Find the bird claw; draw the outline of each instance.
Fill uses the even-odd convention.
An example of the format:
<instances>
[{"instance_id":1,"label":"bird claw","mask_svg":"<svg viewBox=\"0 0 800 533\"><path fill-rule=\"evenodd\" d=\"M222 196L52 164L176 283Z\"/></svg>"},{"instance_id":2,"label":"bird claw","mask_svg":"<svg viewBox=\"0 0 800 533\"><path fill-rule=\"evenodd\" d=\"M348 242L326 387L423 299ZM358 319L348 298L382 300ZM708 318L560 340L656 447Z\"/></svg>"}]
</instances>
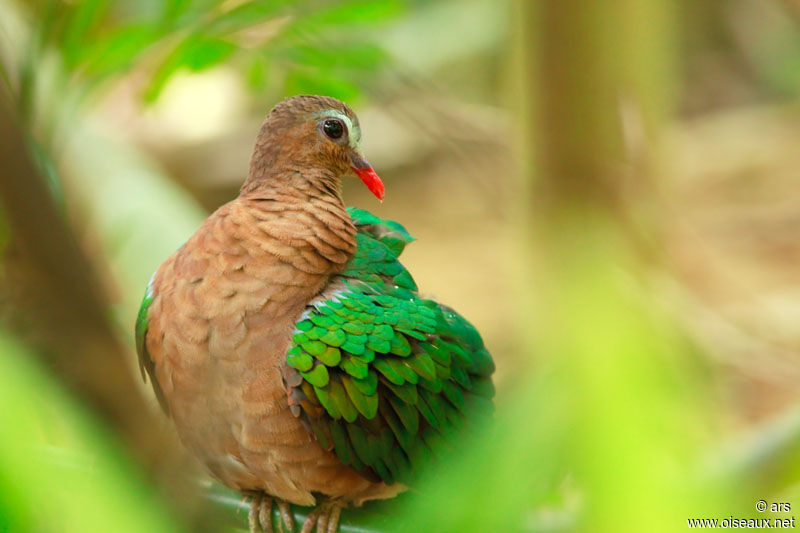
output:
<instances>
[{"instance_id":1,"label":"bird claw","mask_svg":"<svg viewBox=\"0 0 800 533\"><path fill-rule=\"evenodd\" d=\"M307 517L301 529L301 533L311 533L316 525L316 533L337 533L339 528L339 522L342 508L340 504L333 501L325 501L313 510Z\"/></svg>"},{"instance_id":2,"label":"bird claw","mask_svg":"<svg viewBox=\"0 0 800 533\"><path fill-rule=\"evenodd\" d=\"M259 506L259 521L264 533L273 533L272 520L272 514L273 498L269 496L263 496Z\"/></svg>"},{"instance_id":3,"label":"bird claw","mask_svg":"<svg viewBox=\"0 0 800 533\"><path fill-rule=\"evenodd\" d=\"M263 497L259 494L254 494L250 503L250 506L248 514L248 525L249 533L258 533L259 529L259 521L258 510L260 506L261 501Z\"/></svg>"},{"instance_id":4,"label":"bird claw","mask_svg":"<svg viewBox=\"0 0 800 533\"><path fill-rule=\"evenodd\" d=\"M272 512L273 504L277 504L280 514L280 518L278 521L278 529L280 533L293 533L294 529L294 522L289 503L279 500L277 500L270 496L262 493L253 493L248 516L249 533L260 533L261 530L265 533L273 533L273 527Z\"/></svg>"},{"instance_id":5,"label":"bird claw","mask_svg":"<svg viewBox=\"0 0 800 533\"><path fill-rule=\"evenodd\" d=\"M284 501L278 500L277 502L277 506L279 510L281 518L279 522L279 526L281 533L285 532L284 531L283 526L285 524L289 532L293 533L295 526L289 503Z\"/></svg>"}]
</instances>

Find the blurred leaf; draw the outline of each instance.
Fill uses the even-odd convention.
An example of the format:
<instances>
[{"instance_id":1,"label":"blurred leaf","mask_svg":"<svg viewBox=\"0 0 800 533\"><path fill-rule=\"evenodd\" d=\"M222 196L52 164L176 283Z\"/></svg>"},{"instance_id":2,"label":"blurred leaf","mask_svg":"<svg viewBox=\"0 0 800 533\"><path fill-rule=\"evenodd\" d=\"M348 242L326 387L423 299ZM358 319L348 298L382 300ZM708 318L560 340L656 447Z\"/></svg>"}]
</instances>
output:
<instances>
[{"instance_id":1,"label":"blurred leaf","mask_svg":"<svg viewBox=\"0 0 800 533\"><path fill-rule=\"evenodd\" d=\"M184 65L191 70L198 71L205 69L220 63L226 59L235 51L236 47L232 44L221 39L199 37L192 40L190 45L183 50L183 56L181 59Z\"/></svg>"},{"instance_id":2,"label":"blurred leaf","mask_svg":"<svg viewBox=\"0 0 800 533\"><path fill-rule=\"evenodd\" d=\"M190 0L165 0L163 3L163 9L160 22L164 26L169 28L176 26L181 17L185 15L197 2Z\"/></svg>"},{"instance_id":3,"label":"blurred leaf","mask_svg":"<svg viewBox=\"0 0 800 533\"><path fill-rule=\"evenodd\" d=\"M333 3L332 7L312 14L302 19L300 25L310 29L321 29L333 26L347 26L373 23L386 20L399 15L404 10L404 3L398 0L373 1L369 0L354 0L350 1Z\"/></svg>"},{"instance_id":4,"label":"blurred leaf","mask_svg":"<svg viewBox=\"0 0 800 533\"><path fill-rule=\"evenodd\" d=\"M286 47L284 56L297 64L313 66L332 70L338 69L342 72L353 70L373 71L386 62L387 56L381 48L371 43L345 43L338 45L332 44L324 48L307 44Z\"/></svg>"},{"instance_id":5,"label":"blurred leaf","mask_svg":"<svg viewBox=\"0 0 800 533\"><path fill-rule=\"evenodd\" d=\"M122 456L116 443L68 396L54 385L50 378L34 365L35 358L0 330L0 402L5 408L0 410L0 530L20 532L30 531L89 532L164 532L176 530L151 491L147 489L129 459ZM71 461L56 463L43 460L43 447L57 445L65 451L90 459L83 467Z\"/></svg>"},{"instance_id":6,"label":"blurred leaf","mask_svg":"<svg viewBox=\"0 0 800 533\"><path fill-rule=\"evenodd\" d=\"M260 57L254 57L251 61L248 69L247 70L246 80L249 87L254 90L264 90L268 84L268 63Z\"/></svg>"},{"instance_id":7,"label":"blurred leaf","mask_svg":"<svg viewBox=\"0 0 800 533\"><path fill-rule=\"evenodd\" d=\"M770 50L762 52L763 58L758 64L760 70L765 79L778 91L789 96L796 96L800 91L800 31L790 36L784 36L784 42Z\"/></svg>"},{"instance_id":8,"label":"blurred leaf","mask_svg":"<svg viewBox=\"0 0 800 533\"><path fill-rule=\"evenodd\" d=\"M211 37L206 37L199 34L193 34L182 41L170 52L166 58L155 71L144 94L145 101L152 102L158 97L173 74L183 68L187 68L194 71L206 69L218 64L228 58L236 49L234 45L223 40Z\"/></svg>"},{"instance_id":9,"label":"blurred leaf","mask_svg":"<svg viewBox=\"0 0 800 533\"><path fill-rule=\"evenodd\" d=\"M109 6L107 0L86 0L78 3L71 15L67 18L67 22L61 48L67 68L74 68L79 64L86 53L92 49L92 38Z\"/></svg>"},{"instance_id":10,"label":"blurred leaf","mask_svg":"<svg viewBox=\"0 0 800 533\"><path fill-rule=\"evenodd\" d=\"M120 29L99 39L96 45L89 48L85 56L84 65L87 74L95 78L105 78L112 75L126 72L136 60L159 37L151 25L136 25Z\"/></svg>"},{"instance_id":11,"label":"blurred leaf","mask_svg":"<svg viewBox=\"0 0 800 533\"><path fill-rule=\"evenodd\" d=\"M131 3L100 0L72 3L43 0L36 9L38 35L42 43L57 48L61 54L69 83L87 94L109 86L106 81L115 76L130 75L137 67L148 73L142 97L149 104L157 99L174 74L181 70L200 71L228 62L236 68L251 88L263 91L268 88L265 73L272 63L288 60L302 67L325 67L326 73L293 73L293 79L282 80L280 74L294 69L276 69L272 88L316 87L343 97L359 94L358 83L353 82L351 71L376 72L386 61L387 57L378 46L367 41L372 35L363 31L364 26L389 20L402 12L406 2L398 0L379 2L334 0L329 2L279 0L267 2L261 1L226 2L219 0L169 0L162 2ZM19 100L28 102L36 88L38 74L28 63ZM248 55L260 55L265 64L264 68L257 68ZM336 34L336 45L323 41ZM229 60L245 55L245 61ZM336 76L349 79L336 81Z\"/></svg>"},{"instance_id":12,"label":"blurred leaf","mask_svg":"<svg viewBox=\"0 0 800 533\"><path fill-rule=\"evenodd\" d=\"M290 0L280 0L267 2L255 0L237 5L231 9L216 17L208 24L206 31L215 35L226 35L268 20L283 10L285 7L297 3Z\"/></svg>"},{"instance_id":13,"label":"blurred leaf","mask_svg":"<svg viewBox=\"0 0 800 533\"><path fill-rule=\"evenodd\" d=\"M286 76L284 84L284 92L287 94L318 94L330 96L345 101L352 102L356 101L360 94L360 88L354 83L321 70L317 71L308 69L304 70L292 70Z\"/></svg>"},{"instance_id":14,"label":"blurred leaf","mask_svg":"<svg viewBox=\"0 0 800 533\"><path fill-rule=\"evenodd\" d=\"M71 193L71 200L83 209L85 218L91 221L100 241L103 261L112 272L121 290L121 300L115 308L121 329L132 340L132 329L143 288L158 265L188 238L197 228L207 214L186 191L177 185L147 157L137 150L114 139L113 135L75 116L69 125L71 137L63 148L63 158L70 162L62 176Z\"/></svg>"}]
</instances>

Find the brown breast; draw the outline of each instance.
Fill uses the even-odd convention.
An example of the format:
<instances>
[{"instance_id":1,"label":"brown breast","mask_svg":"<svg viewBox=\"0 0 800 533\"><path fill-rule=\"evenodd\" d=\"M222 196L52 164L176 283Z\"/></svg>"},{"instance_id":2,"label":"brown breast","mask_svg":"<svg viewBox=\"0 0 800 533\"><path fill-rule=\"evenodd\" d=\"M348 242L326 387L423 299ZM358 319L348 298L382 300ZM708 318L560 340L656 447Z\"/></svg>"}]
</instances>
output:
<instances>
[{"instance_id":1,"label":"brown breast","mask_svg":"<svg viewBox=\"0 0 800 533\"><path fill-rule=\"evenodd\" d=\"M153 283L154 294L146 343L156 368L157 380L162 388L181 439L225 485L238 489L259 489L297 504L313 505L312 490L355 501L394 495L400 488L371 483L344 465L332 453L322 450L298 420L290 413L280 372L295 323L307 303L325 288L331 275L340 271L355 249L355 230L341 202L307 201L288 206L286 201L238 199L217 210L191 239L159 268Z\"/></svg>"}]
</instances>

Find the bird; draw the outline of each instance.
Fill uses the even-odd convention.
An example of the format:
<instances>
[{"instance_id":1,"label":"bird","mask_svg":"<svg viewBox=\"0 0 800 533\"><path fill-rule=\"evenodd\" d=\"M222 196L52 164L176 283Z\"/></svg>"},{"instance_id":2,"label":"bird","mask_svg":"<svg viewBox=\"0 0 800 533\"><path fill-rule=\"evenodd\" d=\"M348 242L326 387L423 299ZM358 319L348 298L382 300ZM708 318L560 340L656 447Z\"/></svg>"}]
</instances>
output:
<instances>
[{"instance_id":1,"label":"bird","mask_svg":"<svg viewBox=\"0 0 800 533\"><path fill-rule=\"evenodd\" d=\"M290 504L314 507L302 525L302 531L337 532L342 508L360 506L366 501L391 498L412 486L421 473L436 467L437 460L462 444L461 436L492 415L494 362L476 328L453 309L422 293L398 257L414 239L401 223L380 218L363 209L344 206L341 180L355 174L381 202L386 186L362 154L360 125L356 114L343 102L326 96L300 95L283 100L270 111L257 136L248 174L236 198L213 212L187 241L159 266L149 282L134 327L142 379L149 380L160 405L173 422L180 439L218 481L250 498L248 524L251 532L273 530L272 512L277 505L279 529L295 530Z\"/></svg>"}]
</instances>

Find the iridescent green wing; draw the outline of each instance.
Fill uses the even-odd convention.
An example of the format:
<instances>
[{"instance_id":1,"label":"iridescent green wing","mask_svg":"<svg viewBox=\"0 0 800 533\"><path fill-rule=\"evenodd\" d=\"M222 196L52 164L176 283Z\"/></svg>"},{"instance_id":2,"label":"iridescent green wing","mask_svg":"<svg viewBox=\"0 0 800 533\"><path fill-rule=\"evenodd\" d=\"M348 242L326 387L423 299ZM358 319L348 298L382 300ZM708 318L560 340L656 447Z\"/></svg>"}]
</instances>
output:
<instances>
[{"instance_id":1,"label":"iridescent green wing","mask_svg":"<svg viewBox=\"0 0 800 533\"><path fill-rule=\"evenodd\" d=\"M155 372L154 363L146 347L146 337L148 329L149 320L148 315L150 306L154 298L154 294L152 286L154 280L151 278L144 295L137 317L135 328L135 334L136 346L142 378L146 380L145 371L150 378L151 384L161 407L168 415L169 411L161 388L155 377Z\"/></svg>"},{"instance_id":2,"label":"iridescent green wing","mask_svg":"<svg viewBox=\"0 0 800 533\"><path fill-rule=\"evenodd\" d=\"M475 328L451 309L419 296L413 279L397 259L406 244L414 240L403 227L360 210L350 210L359 232L357 251L341 276L332 283L337 289L331 297L312 302L297 323L283 372L291 409L324 448L334 451L340 459L370 479L408 483L430 457L453 445L464 423L491 411L493 362Z\"/></svg>"}]
</instances>

